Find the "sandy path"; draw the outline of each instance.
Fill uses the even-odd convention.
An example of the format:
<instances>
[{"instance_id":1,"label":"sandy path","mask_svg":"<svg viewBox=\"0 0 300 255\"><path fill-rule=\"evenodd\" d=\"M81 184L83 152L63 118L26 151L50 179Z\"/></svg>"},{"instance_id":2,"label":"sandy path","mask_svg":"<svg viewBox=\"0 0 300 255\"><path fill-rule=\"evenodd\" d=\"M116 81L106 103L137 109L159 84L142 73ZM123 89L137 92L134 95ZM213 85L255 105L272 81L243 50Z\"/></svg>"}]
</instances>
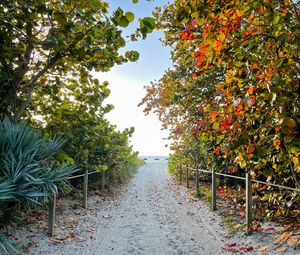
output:
<instances>
[{"instance_id":1,"label":"sandy path","mask_svg":"<svg viewBox=\"0 0 300 255\"><path fill-rule=\"evenodd\" d=\"M190 197L187 189L173 180L168 172L166 163L149 163L141 167L128 186L121 189L122 193L118 198L108 198L96 196L89 196L88 209L83 209L78 200L63 199L63 211L57 213L57 229L55 238L50 238L45 235L46 222L42 220L22 228L15 228L12 235L19 242L30 247L29 254L34 255L178 255L243 254L242 252L232 253L222 249L230 242L236 242L239 247L245 245L257 245L261 247L271 244L273 239L270 234L246 236L242 233L226 239L226 230L220 226L221 219L215 212L211 212L205 204ZM279 254L276 249L272 249L268 254ZM253 251L246 254L262 254L258 251ZM297 254L297 251L292 251L287 254Z\"/></svg>"},{"instance_id":2,"label":"sandy path","mask_svg":"<svg viewBox=\"0 0 300 255\"><path fill-rule=\"evenodd\" d=\"M152 163L141 167L126 195L124 196L120 205L113 213L113 220L107 229L99 233L85 252L84 254L98 255L103 254L107 255L132 254L137 255L142 254L153 255L159 254L163 255L174 254L222 254L222 242L209 221L209 213L205 208L205 212L201 212L200 208L195 212L195 206L190 204L191 201L185 196L181 198L179 189L172 185L172 181L167 171L167 164L158 164Z\"/></svg>"}]
</instances>

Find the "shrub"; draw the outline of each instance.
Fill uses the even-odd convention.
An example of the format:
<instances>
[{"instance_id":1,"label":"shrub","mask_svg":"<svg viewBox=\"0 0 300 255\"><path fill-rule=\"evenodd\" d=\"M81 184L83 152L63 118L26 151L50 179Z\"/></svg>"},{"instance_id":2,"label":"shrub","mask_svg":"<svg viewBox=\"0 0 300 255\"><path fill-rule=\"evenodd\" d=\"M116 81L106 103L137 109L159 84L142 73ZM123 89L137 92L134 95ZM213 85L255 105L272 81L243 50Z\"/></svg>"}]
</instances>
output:
<instances>
[{"instance_id":1,"label":"shrub","mask_svg":"<svg viewBox=\"0 0 300 255\"><path fill-rule=\"evenodd\" d=\"M0 228L6 226L19 209L30 208L47 203L51 194L57 193L58 184L68 177L71 173L75 171L75 167L71 167L67 165L60 165L54 160L53 156L60 150L64 143L64 139L56 137L48 140L44 139L41 133L34 130L22 123L12 124L6 116L0 124L0 209ZM5 237L0 237L0 254L2 250L6 254L11 254L11 247Z\"/></svg>"}]
</instances>

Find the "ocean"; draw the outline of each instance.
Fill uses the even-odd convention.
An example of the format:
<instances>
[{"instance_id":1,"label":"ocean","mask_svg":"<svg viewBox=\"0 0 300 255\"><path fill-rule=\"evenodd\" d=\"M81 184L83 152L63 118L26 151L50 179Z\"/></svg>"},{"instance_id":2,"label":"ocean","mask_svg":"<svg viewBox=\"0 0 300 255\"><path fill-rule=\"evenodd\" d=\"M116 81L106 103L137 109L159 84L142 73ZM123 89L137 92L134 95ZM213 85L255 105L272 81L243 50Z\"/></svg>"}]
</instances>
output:
<instances>
[{"instance_id":1,"label":"ocean","mask_svg":"<svg viewBox=\"0 0 300 255\"><path fill-rule=\"evenodd\" d=\"M140 156L141 158L145 160L146 163L168 163L169 156Z\"/></svg>"}]
</instances>

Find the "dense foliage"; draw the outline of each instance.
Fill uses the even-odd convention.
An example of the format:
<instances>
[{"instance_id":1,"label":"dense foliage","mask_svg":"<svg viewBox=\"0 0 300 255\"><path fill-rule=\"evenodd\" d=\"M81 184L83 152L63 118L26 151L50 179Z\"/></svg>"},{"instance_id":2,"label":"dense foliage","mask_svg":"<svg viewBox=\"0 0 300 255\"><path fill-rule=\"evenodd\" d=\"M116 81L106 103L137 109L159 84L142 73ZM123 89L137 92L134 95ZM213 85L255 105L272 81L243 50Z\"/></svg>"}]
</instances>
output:
<instances>
[{"instance_id":1,"label":"dense foliage","mask_svg":"<svg viewBox=\"0 0 300 255\"><path fill-rule=\"evenodd\" d=\"M190 145L190 139L205 143L212 162L218 162L219 169L230 173L244 174L249 171L253 178L293 187L300 188L300 111L299 107L300 87L299 30L300 20L299 15L300 7L298 1L247 1L231 0L225 1L205 0L184 1L176 0L173 4L169 4L165 9L158 9L156 14L159 27L165 31L164 43L172 48L173 69L166 71L162 78L149 86L143 102L146 112L155 111L166 127L170 128L171 136L174 140L173 148L176 155L186 154L184 148ZM294 203L299 203L299 195L296 193L289 196L289 207ZM276 203L269 196L269 203ZM276 200L282 199L284 195L279 195Z\"/></svg>"},{"instance_id":2,"label":"dense foliage","mask_svg":"<svg viewBox=\"0 0 300 255\"><path fill-rule=\"evenodd\" d=\"M44 204L49 200L50 195L57 192L57 185L65 180L76 168L65 165L59 165L53 157L62 147L65 141L60 138L56 138L49 140L45 140L40 132L33 130L22 124L12 124L7 117L0 124L0 228L5 226L11 221L18 210ZM0 241L0 249L2 246L1 242L6 240L3 237Z\"/></svg>"},{"instance_id":3,"label":"dense foliage","mask_svg":"<svg viewBox=\"0 0 300 255\"><path fill-rule=\"evenodd\" d=\"M128 51L123 55L118 54L118 50L125 46L126 42L122 35L121 27L126 27L134 18L133 12L125 12L119 8L110 16L108 15L109 7L108 3L104 1L63 1L41 0L36 1L26 0L11 1L7 0L0 2L0 40L1 54L0 58L1 108L0 112L8 115L17 122L31 104L32 96L48 95L50 101L59 99L51 97L51 93L57 94L63 88L62 84L71 77L78 79L88 70L107 71L114 65L137 60L140 55L135 51ZM140 19L141 26L132 37L133 41L140 35L144 36L153 29L151 18Z\"/></svg>"}]
</instances>

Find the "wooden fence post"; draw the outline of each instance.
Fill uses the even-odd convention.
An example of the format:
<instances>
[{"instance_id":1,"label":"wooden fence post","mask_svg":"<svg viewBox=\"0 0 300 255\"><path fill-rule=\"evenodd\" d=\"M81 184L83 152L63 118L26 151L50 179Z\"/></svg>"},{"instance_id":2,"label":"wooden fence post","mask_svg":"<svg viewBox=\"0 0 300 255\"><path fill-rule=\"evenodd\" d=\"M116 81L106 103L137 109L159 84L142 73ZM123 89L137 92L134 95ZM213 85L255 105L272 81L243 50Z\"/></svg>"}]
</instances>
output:
<instances>
[{"instance_id":1,"label":"wooden fence post","mask_svg":"<svg viewBox=\"0 0 300 255\"><path fill-rule=\"evenodd\" d=\"M216 211L216 178L215 169L213 166L212 171L212 177L211 175L212 183L212 188L211 192L212 190L211 196L212 208L211 206L212 210L212 211Z\"/></svg>"},{"instance_id":2,"label":"wooden fence post","mask_svg":"<svg viewBox=\"0 0 300 255\"><path fill-rule=\"evenodd\" d=\"M88 171L85 171L84 179L83 188L83 207L86 208L87 208L87 202L88 186Z\"/></svg>"},{"instance_id":3,"label":"wooden fence post","mask_svg":"<svg viewBox=\"0 0 300 255\"><path fill-rule=\"evenodd\" d=\"M182 181L182 163L180 161L180 172L179 179L181 183Z\"/></svg>"},{"instance_id":4,"label":"wooden fence post","mask_svg":"<svg viewBox=\"0 0 300 255\"><path fill-rule=\"evenodd\" d=\"M250 234L250 230L252 223L252 182L251 177L249 173L246 173L246 233L249 234Z\"/></svg>"},{"instance_id":5,"label":"wooden fence post","mask_svg":"<svg viewBox=\"0 0 300 255\"><path fill-rule=\"evenodd\" d=\"M55 232L55 219L56 203L56 194L53 194L53 195L49 203L49 207L48 222L48 227L47 234L50 236L54 236Z\"/></svg>"},{"instance_id":6,"label":"wooden fence post","mask_svg":"<svg viewBox=\"0 0 300 255\"><path fill-rule=\"evenodd\" d=\"M196 181L196 192L198 196L200 196L200 192L199 177L199 171L197 167L196 168L196 175L195 179L196 177L195 183Z\"/></svg>"},{"instance_id":7,"label":"wooden fence post","mask_svg":"<svg viewBox=\"0 0 300 255\"><path fill-rule=\"evenodd\" d=\"M188 163L186 163L186 187L189 188L189 174L188 167Z\"/></svg>"},{"instance_id":8,"label":"wooden fence post","mask_svg":"<svg viewBox=\"0 0 300 255\"><path fill-rule=\"evenodd\" d=\"M105 171L102 171L101 174L101 190L103 191L105 187Z\"/></svg>"}]
</instances>

